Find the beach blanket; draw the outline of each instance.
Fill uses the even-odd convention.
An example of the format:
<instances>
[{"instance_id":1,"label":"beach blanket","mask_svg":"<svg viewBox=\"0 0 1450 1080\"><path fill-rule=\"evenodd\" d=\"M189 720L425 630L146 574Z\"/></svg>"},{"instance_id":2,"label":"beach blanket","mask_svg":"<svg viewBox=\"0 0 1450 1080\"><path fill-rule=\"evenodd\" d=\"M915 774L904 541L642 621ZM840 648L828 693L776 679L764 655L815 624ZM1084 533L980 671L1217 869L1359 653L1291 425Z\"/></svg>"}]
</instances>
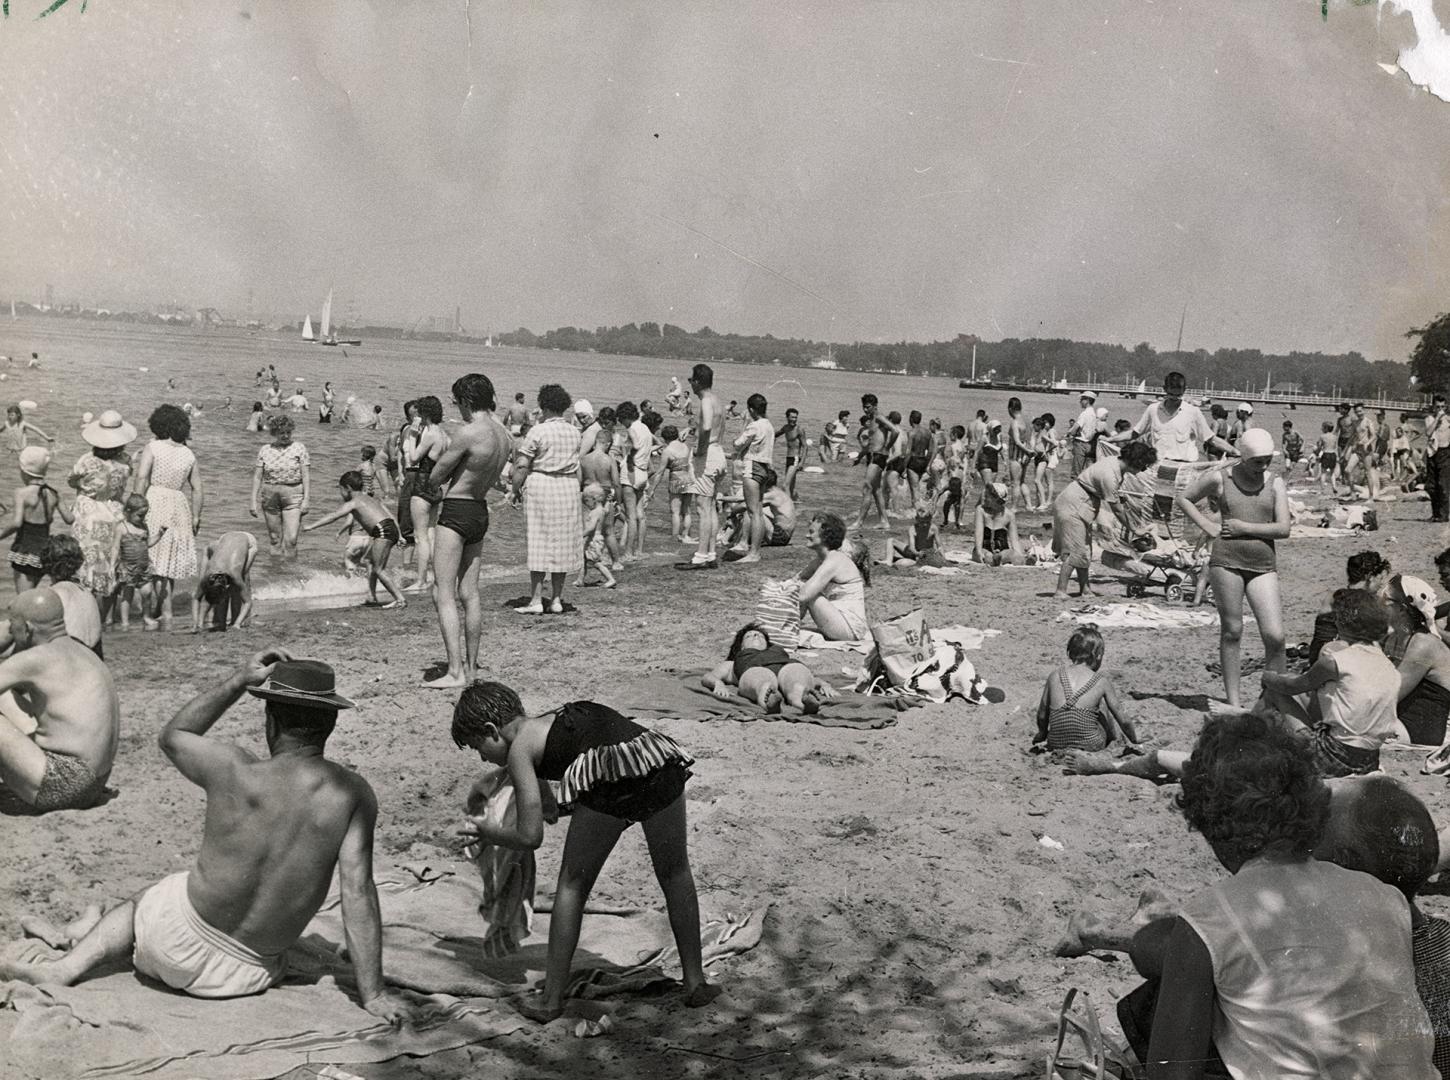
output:
<instances>
[{"instance_id":1,"label":"beach blanket","mask_svg":"<svg viewBox=\"0 0 1450 1080\"><path fill-rule=\"evenodd\" d=\"M548 938L547 916L537 916L530 942L507 959L489 959L484 954L479 885L471 865L450 863L440 868L404 869L378 877L384 931L384 965L387 982L416 991L406 996L429 1011L418 1022L396 1029L364 1012L341 987L351 987L336 890L288 957L289 973L281 985L251 998L204 1001L167 990L127 969L67 988L0 982L0 1008L18 1014L0 1048L0 1076L55 1079L147 1076L156 1080L264 1080L313 1062L362 1063L430 1054L533 1027L498 998L522 991L542 978ZM662 912L589 908L575 958L575 994L593 998L639 990L664 978L662 967L675 954L667 919ZM752 948L760 939L766 908L711 921L701 927L706 965Z\"/></svg>"},{"instance_id":2,"label":"beach blanket","mask_svg":"<svg viewBox=\"0 0 1450 1080\"><path fill-rule=\"evenodd\" d=\"M822 650L847 651L868 654L874 647L874 641L870 638L851 641L830 640L825 638L816 631L802 628L798 636L797 648L804 650Z\"/></svg>"},{"instance_id":3,"label":"beach blanket","mask_svg":"<svg viewBox=\"0 0 1450 1080\"><path fill-rule=\"evenodd\" d=\"M729 720L742 722L759 721L780 721L813 724L828 727L863 729L879 729L895 724L898 712L917 703L902 703L843 690L838 698L822 701L820 711L812 715L801 715L793 710L788 714L767 714L760 706L737 695L724 699L717 698L701 684L702 672L680 675L661 675L639 680L629 689L616 696L611 705L623 714L640 720L681 719L700 721Z\"/></svg>"},{"instance_id":4,"label":"beach blanket","mask_svg":"<svg viewBox=\"0 0 1450 1080\"><path fill-rule=\"evenodd\" d=\"M1150 603L1112 603L1108 604L1086 604L1061 612L1057 617L1057 622L1094 623L1103 628L1183 629L1217 626L1217 612L1212 608L1161 607ZM1246 610L1245 619L1251 617Z\"/></svg>"},{"instance_id":5,"label":"beach blanket","mask_svg":"<svg viewBox=\"0 0 1450 1080\"><path fill-rule=\"evenodd\" d=\"M1291 526L1290 539L1324 539L1348 537L1356 535L1359 530L1349 528L1333 527L1320 527L1296 523Z\"/></svg>"}]
</instances>

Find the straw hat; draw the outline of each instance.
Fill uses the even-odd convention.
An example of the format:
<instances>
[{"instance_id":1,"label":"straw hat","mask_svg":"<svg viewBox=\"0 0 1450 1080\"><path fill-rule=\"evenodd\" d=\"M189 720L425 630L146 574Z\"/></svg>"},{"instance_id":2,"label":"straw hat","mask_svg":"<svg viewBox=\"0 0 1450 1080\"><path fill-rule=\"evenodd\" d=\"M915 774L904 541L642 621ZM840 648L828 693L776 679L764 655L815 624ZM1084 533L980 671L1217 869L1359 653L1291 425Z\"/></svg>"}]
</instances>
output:
<instances>
[{"instance_id":1,"label":"straw hat","mask_svg":"<svg viewBox=\"0 0 1450 1080\"><path fill-rule=\"evenodd\" d=\"M265 700L321 709L345 709L354 707L354 702L335 693L335 674L333 668L324 662L312 660L288 660L278 662L267 681L260 686L247 688L251 694Z\"/></svg>"},{"instance_id":2,"label":"straw hat","mask_svg":"<svg viewBox=\"0 0 1450 1080\"><path fill-rule=\"evenodd\" d=\"M20 451L18 456L19 466L22 473L35 479L44 479L51 461L51 452L47 448L39 446L29 446Z\"/></svg>"},{"instance_id":3,"label":"straw hat","mask_svg":"<svg viewBox=\"0 0 1450 1080\"><path fill-rule=\"evenodd\" d=\"M1091 402L1096 402L1097 396L1095 392L1091 390L1083 390L1080 395L1080 400L1085 399Z\"/></svg>"},{"instance_id":4,"label":"straw hat","mask_svg":"<svg viewBox=\"0 0 1450 1080\"><path fill-rule=\"evenodd\" d=\"M125 421L117 410L104 410L98 418L84 427L82 431L82 438L92 447L107 449L124 446L135 440L138 432L133 425Z\"/></svg>"}]
</instances>

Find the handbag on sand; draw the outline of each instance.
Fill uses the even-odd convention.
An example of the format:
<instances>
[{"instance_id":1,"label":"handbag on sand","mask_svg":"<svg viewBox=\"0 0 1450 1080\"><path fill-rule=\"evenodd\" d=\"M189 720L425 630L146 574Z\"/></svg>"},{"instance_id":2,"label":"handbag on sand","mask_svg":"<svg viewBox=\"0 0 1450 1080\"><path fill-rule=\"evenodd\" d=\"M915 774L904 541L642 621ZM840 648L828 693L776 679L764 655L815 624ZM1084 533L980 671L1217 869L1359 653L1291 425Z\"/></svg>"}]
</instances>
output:
<instances>
[{"instance_id":1,"label":"handbag on sand","mask_svg":"<svg viewBox=\"0 0 1450 1080\"><path fill-rule=\"evenodd\" d=\"M801 582L795 578L783 581L767 580L762 583L754 620L769 633L771 642L789 650L798 648L801 623L799 597Z\"/></svg>"},{"instance_id":2,"label":"handbag on sand","mask_svg":"<svg viewBox=\"0 0 1450 1080\"><path fill-rule=\"evenodd\" d=\"M917 668L935 654L922 610L918 609L871 625L870 632L875 642L877 656L893 687L905 686Z\"/></svg>"},{"instance_id":3,"label":"handbag on sand","mask_svg":"<svg viewBox=\"0 0 1450 1080\"><path fill-rule=\"evenodd\" d=\"M1096 1011L1086 991L1074 987L1068 991L1060 1011L1055 1051L1046 1062L1045 1080L1129 1080L1142 1074L1126 1054L1107 1044L1103 1036ZM1082 1056L1064 1056L1064 1044L1071 1034L1082 1044Z\"/></svg>"}]
</instances>

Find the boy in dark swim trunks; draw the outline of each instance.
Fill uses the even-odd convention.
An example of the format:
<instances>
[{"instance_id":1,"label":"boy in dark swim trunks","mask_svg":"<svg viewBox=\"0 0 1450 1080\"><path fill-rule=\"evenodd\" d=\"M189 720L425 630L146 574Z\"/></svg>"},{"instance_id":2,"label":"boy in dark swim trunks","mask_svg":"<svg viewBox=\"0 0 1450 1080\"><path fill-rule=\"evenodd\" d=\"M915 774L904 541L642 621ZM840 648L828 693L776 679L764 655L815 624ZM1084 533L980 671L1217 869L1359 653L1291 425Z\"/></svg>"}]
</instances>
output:
<instances>
[{"instance_id":1,"label":"boy in dark swim trunks","mask_svg":"<svg viewBox=\"0 0 1450 1080\"><path fill-rule=\"evenodd\" d=\"M386 564L393 548L402 539L397 521L381 502L364 492L364 478L358 471L352 470L343 474L339 481L339 489L343 504L336 511L304 527L304 533L325 526L350 515L356 525L362 528L371 539L366 554L369 565L369 604L377 604L376 588L380 580L393 599L390 603L381 606L385 609L406 607L406 602L401 592L386 572Z\"/></svg>"}]
</instances>

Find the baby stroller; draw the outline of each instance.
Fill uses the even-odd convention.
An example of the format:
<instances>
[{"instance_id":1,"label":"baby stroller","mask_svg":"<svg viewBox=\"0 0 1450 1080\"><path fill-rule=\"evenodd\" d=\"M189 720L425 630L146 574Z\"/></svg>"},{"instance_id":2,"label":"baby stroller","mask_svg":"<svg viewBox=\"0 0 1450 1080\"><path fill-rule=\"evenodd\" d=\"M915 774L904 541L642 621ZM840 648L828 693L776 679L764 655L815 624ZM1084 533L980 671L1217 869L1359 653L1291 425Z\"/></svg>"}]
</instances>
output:
<instances>
[{"instance_id":1,"label":"baby stroller","mask_svg":"<svg viewBox=\"0 0 1450 1080\"><path fill-rule=\"evenodd\" d=\"M1126 588L1128 598L1142 598L1161 588L1166 599L1173 601L1193 597L1206 562L1205 550L1185 542L1181 524L1154 520L1154 482L1147 477L1127 476L1119 489L1118 496L1124 512L1122 521L1108 512L1100 517L1098 523L1103 566L1133 575Z\"/></svg>"}]
</instances>

